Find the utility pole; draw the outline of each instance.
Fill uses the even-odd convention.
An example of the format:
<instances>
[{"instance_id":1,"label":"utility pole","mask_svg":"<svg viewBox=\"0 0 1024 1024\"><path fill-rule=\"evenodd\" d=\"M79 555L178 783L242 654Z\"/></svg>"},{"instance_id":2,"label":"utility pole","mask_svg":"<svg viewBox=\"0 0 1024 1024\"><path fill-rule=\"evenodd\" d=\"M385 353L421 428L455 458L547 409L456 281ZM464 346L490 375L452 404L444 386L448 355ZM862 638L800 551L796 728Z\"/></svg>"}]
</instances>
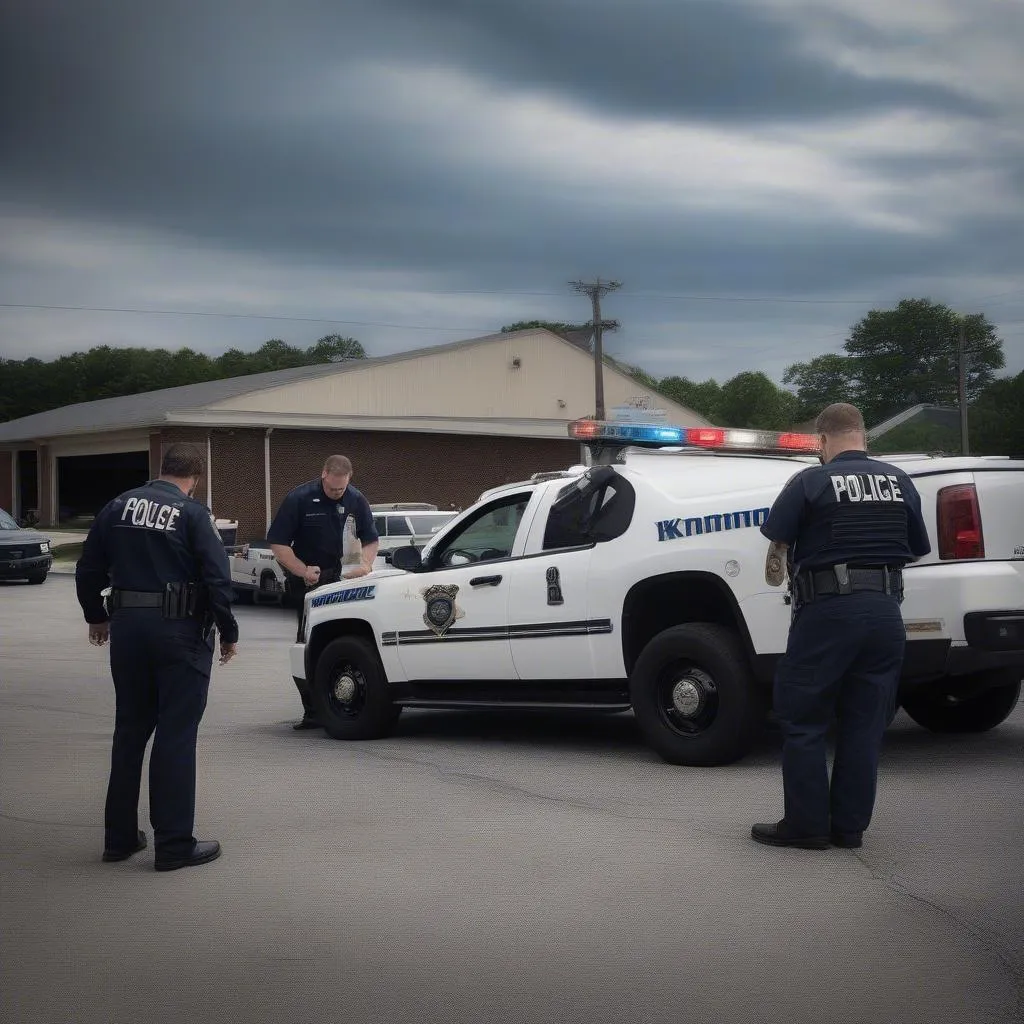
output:
<instances>
[{"instance_id":1,"label":"utility pole","mask_svg":"<svg viewBox=\"0 0 1024 1024\"><path fill-rule=\"evenodd\" d=\"M621 287L619 282L603 281L599 278L594 282L574 281L570 283L577 292L589 295L592 303L592 322L594 334L595 394L595 418L602 421L605 417L603 377L603 354L602 331L606 324L601 318L600 300L602 296Z\"/></svg>"},{"instance_id":2,"label":"utility pole","mask_svg":"<svg viewBox=\"0 0 1024 1024\"><path fill-rule=\"evenodd\" d=\"M958 398L961 440L961 454L965 456L969 454L968 431L968 412L966 392L966 366L967 358L965 318L961 315L959 319L958 350Z\"/></svg>"}]
</instances>

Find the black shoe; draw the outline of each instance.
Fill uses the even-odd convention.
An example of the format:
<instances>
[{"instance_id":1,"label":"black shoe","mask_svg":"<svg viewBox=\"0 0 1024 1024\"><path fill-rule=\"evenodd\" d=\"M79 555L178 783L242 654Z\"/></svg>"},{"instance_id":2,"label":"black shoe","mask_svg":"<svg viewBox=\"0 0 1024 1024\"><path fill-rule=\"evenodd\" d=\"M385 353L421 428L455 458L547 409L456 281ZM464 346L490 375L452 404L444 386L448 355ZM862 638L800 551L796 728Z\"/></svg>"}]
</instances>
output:
<instances>
[{"instance_id":1,"label":"black shoe","mask_svg":"<svg viewBox=\"0 0 1024 1024\"><path fill-rule=\"evenodd\" d=\"M323 726L316 717L311 715L305 715L301 720L293 725L293 730L304 730L320 728Z\"/></svg>"},{"instance_id":2,"label":"black shoe","mask_svg":"<svg viewBox=\"0 0 1024 1024\"><path fill-rule=\"evenodd\" d=\"M125 851L121 851L109 849L105 849L102 855L103 862L114 862L126 860L138 852L146 848L148 844L146 834L140 829L137 835L137 844L133 849Z\"/></svg>"},{"instance_id":3,"label":"black shoe","mask_svg":"<svg viewBox=\"0 0 1024 1024\"><path fill-rule=\"evenodd\" d=\"M751 830L752 837L756 842L777 847L792 847L815 850L824 850L830 846L829 836L814 836L802 835L792 832L783 820L776 824L755 824Z\"/></svg>"},{"instance_id":4,"label":"black shoe","mask_svg":"<svg viewBox=\"0 0 1024 1024\"><path fill-rule=\"evenodd\" d=\"M168 859L157 858L154 865L156 871L170 871L185 867L203 864L217 859L221 854L221 848L218 841L197 841L189 854L183 857Z\"/></svg>"},{"instance_id":5,"label":"black shoe","mask_svg":"<svg viewBox=\"0 0 1024 1024\"><path fill-rule=\"evenodd\" d=\"M831 834L831 844L836 847L852 849L862 847L863 832L839 832L833 831Z\"/></svg>"}]
</instances>

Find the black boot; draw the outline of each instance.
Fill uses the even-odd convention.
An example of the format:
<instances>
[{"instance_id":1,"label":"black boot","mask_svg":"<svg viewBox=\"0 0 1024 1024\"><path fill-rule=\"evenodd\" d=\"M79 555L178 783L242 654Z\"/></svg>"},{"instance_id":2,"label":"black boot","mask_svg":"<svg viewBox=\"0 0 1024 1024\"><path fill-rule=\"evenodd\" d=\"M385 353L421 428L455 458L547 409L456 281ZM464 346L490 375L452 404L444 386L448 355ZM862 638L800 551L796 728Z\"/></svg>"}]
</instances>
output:
<instances>
[{"instance_id":1,"label":"black boot","mask_svg":"<svg viewBox=\"0 0 1024 1024\"><path fill-rule=\"evenodd\" d=\"M755 824L751 830L752 838L757 842L767 845L782 847L791 847L815 850L823 850L830 847L830 839L828 835L820 836L814 836L796 833L783 820L775 824Z\"/></svg>"}]
</instances>

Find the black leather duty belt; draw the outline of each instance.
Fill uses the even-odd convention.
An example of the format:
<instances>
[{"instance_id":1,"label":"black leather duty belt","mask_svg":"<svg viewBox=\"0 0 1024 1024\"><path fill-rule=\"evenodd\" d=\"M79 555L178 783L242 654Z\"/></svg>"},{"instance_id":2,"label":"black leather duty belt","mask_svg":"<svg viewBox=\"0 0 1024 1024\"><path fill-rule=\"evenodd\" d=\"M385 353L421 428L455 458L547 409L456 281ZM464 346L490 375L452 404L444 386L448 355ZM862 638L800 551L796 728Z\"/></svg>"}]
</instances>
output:
<instances>
[{"instance_id":1,"label":"black leather duty belt","mask_svg":"<svg viewBox=\"0 0 1024 1024\"><path fill-rule=\"evenodd\" d=\"M884 593L902 599L903 595L903 576L901 568L885 566L877 567L852 567L846 564L838 564L827 569L809 570L799 573L794 582L794 595L800 604L805 604L819 597L843 595L864 591Z\"/></svg>"},{"instance_id":2,"label":"black leather duty belt","mask_svg":"<svg viewBox=\"0 0 1024 1024\"><path fill-rule=\"evenodd\" d=\"M109 614L119 609L138 608L160 608L164 618L180 619L193 617L207 606L202 588L194 582L172 582L165 584L164 591L158 592L122 590L117 588L112 589L107 606Z\"/></svg>"},{"instance_id":3,"label":"black leather duty belt","mask_svg":"<svg viewBox=\"0 0 1024 1024\"><path fill-rule=\"evenodd\" d=\"M121 608L162 608L164 603L164 592L131 591L127 590L113 589L110 596L111 611Z\"/></svg>"}]
</instances>

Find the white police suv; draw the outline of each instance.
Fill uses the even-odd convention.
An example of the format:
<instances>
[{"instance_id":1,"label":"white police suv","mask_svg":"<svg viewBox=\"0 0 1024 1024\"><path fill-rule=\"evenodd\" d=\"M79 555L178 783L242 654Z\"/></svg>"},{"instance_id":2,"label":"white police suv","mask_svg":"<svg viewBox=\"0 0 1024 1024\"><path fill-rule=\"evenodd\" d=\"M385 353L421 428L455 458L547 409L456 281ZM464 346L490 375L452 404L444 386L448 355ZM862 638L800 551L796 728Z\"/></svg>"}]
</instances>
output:
<instances>
[{"instance_id":1,"label":"white police suv","mask_svg":"<svg viewBox=\"0 0 1024 1024\"><path fill-rule=\"evenodd\" d=\"M291 672L306 681L328 733L341 740L380 737L390 732L403 708L582 708L633 712L650 746L670 763L704 765L734 761L748 749L769 708L775 663L785 649L791 612L788 593L765 583L767 542L758 529L786 480L816 459L816 439L810 435L583 420L570 424L569 434L590 446L592 465L492 489L423 547L396 550L393 567L307 594L302 642L290 649ZM937 731L984 731L1005 720L1018 702L1024 663L1024 461L912 456L886 457L912 476L920 492L934 551L905 570L904 616L909 636L900 701L917 723Z\"/></svg>"}]
</instances>

